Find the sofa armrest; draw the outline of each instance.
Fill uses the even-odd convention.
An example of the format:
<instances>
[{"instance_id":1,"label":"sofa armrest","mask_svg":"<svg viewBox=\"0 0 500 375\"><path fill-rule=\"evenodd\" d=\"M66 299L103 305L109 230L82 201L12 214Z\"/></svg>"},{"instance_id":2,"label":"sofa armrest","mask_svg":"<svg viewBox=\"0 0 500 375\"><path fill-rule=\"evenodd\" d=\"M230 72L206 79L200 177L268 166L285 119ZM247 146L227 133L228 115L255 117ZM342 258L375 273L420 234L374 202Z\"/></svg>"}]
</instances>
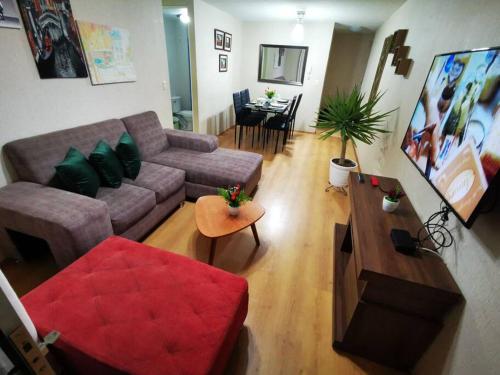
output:
<instances>
[{"instance_id":1,"label":"sofa armrest","mask_svg":"<svg viewBox=\"0 0 500 375\"><path fill-rule=\"evenodd\" d=\"M46 186L28 182L17 182L0 188L0 226L9 229L47 240L55 259L59 266L63 267L72 262L92 248L98 243L113 234L108 206L104 202L85 196Z\"/></svg>"},{"instance_id":2,"label":"sofa armrest","mask_svg":"<svg viewBox=\"0 0 500 375\"><path fill-rule=\"evenodd\" d=\"M202 135L184 131L168 129L165 129L165 133L167 137L169 145L173 147L185 148L190 149L197 151L204 152L212 152L218 148L218 140L216 136L210 135Z\"/></svg>"}]
</instances>

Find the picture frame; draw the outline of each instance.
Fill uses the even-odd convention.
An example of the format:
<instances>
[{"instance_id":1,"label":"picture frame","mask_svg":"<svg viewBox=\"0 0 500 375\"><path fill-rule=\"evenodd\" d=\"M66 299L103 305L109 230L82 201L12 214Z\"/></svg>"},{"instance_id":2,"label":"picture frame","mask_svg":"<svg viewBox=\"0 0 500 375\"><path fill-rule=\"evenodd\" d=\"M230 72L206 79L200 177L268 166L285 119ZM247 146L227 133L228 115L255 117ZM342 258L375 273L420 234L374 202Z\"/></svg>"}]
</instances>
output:
<instances>
[{"instance_id":1,"label":"picture frame","mask_svg":"<svg viewBox=\"0 0 500 375\"><path fill-rule=\"evenodd\" d=\"M15 0L2 0L0 3L0 28L4 28L19 29L21 28L21 23Z\"/></svg>"},{"instance_id":2,"label":"picture frame","mask_svg":"<svg viewBox=\"0 0 500 375\"><path fill-rule=\"evenodd\" d=\"M224 35L224 50L230 52L231 52L232 44L232 34L225 32Z\"/></svg>"},{"instance_id":3,"label":"picture frame","mask_svg":"<svg viewBox=\"0 0 500 375\"><path fill-rule=\"evenodd\" d=\"M83 49L78 34L77 25L73 15L70 0L50 0L50 6L33 6L39 3L32 0L18 0L18 8L23 22L26 35L40 79L50 79L61 78L68 79L88 77L87 68L84 59ZM50 25L55 26L53 32L48 32L46 23L50 20ZM65 11L53 12L54 7Z\"/></svg>"},{"instance_id":4,"label":"picture frame","mask_svg":"<svg viewBox=\"0 0 500 375\"><path fill-rule=\"evenodd\" d=\"M228 70L228 55L224 54L219 54L219 72L227 72Z\"/></svg>"},{"instance_id":5,"label":"picture frame","mask_svg":"<svg viewBox=\"0 0 500 375\"><path fill-rule=\"evenodd\" d=\"M219 50L224 50L225 32L221 30L217 29L214 29L214 49Z\"/></svg>"}]
</instances>

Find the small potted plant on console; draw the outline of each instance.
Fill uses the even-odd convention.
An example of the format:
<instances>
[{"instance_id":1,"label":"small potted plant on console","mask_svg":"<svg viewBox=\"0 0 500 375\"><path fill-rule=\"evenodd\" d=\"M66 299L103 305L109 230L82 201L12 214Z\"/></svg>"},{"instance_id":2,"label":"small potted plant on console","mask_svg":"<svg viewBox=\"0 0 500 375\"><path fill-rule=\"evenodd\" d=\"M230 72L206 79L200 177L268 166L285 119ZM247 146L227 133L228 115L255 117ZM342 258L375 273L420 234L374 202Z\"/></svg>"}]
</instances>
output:
<instances>
[{"instance_id":1,"label":"small potted plant on console","mask_svg":"<svg viewBox=\"0 0 500 375\"><path fill-rule=\"evenodd\" d=\"M228 205L229 215L233 216L237 216L239 213L239 209L241 205L245 202L253 200L252 198L245 193L243 189L242 191L239 183L236 186L227 188L228 189L222 188L217 188L218 195L223 197Z\"/></svg>"},{"instance_id":2,"label":"small potted plant on console","mask_svg":"<svg viewBox=\"0 0 500 375\"><path fill-rule=\"evenodd\" d=\"M404 197L406 195L405 194L402 190L400 185L398 184L395 188L387 193L388 194L383 197L382 207L384 211L389 212L393 212L399 207L400 203L400 199Z\"/></svg>"}]
</instances>

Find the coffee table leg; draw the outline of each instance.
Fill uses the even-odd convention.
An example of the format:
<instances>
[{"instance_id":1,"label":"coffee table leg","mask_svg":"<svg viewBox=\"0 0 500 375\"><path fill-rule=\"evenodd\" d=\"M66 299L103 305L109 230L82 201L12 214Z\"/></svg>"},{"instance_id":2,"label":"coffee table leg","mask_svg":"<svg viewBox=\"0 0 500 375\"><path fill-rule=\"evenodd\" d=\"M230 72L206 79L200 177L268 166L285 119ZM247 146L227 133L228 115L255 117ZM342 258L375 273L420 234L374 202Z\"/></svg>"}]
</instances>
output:
<instances>
[{"instance_id":1,"label":"coffee table leg","mask_svg":"<svg viewBox=\"0 0 500 375\"><path fill-rule=\"evenodd\" d=\"M255 224L256 223L252 224L251 223L251 227L253 234L254 238L256 242L257 246L260 246L260 242L257 231Z\"/></svg>"},{"instance_id":2,"label":"coffee table leg","mask_svg":"<svg viewBox=\"0 0 500 375\"><path fill-rule=\"evenodd\" d=\"M216 246L217 242L217 238L212 238L211 241L210 251L209 258L209 264L212 265L213 263L214 258L215 254Z\"/></svg>"}]
</instances>

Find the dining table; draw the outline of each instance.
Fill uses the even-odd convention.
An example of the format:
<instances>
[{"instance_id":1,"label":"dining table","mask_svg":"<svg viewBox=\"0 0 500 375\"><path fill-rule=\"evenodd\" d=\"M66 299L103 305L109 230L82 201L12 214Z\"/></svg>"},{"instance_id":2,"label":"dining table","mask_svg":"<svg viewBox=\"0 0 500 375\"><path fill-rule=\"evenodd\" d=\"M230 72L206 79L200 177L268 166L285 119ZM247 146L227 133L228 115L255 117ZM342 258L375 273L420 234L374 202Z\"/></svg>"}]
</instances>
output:
<instances>
[{"instance_id":1,"label":"dining table","mask_svg":"<svg viewBox=\"0 0 500 375\"><path fill-rule=\"evenodd\" d=\"M283 114L287 110L291 103L291 100L287 99L279 99L270 103L265 101L263 104L259 104L259 101L252 101L246 104L244 107L253 111L268 113L275 114Z\"/></svg>"}]
</instances>

